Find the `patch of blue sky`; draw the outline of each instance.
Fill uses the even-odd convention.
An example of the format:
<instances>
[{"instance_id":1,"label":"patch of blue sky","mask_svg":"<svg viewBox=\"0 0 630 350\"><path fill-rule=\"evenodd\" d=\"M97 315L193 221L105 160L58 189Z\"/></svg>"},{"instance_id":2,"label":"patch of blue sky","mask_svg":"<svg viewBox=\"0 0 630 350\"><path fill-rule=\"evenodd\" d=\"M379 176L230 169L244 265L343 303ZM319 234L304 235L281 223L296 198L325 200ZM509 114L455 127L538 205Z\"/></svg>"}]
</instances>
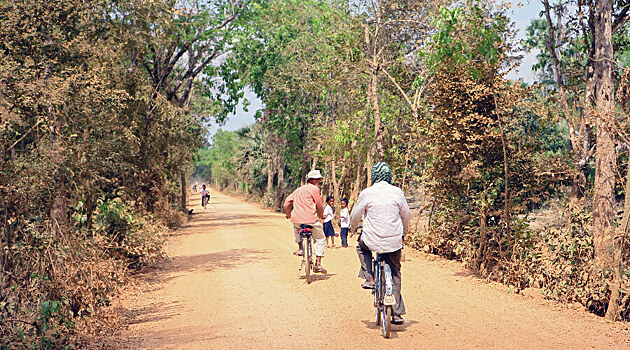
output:
<instances>
[{"instance_id":1,"label":"patch of blue sky","mask_svg":"<svg viewBox=\"0 0 630 350\"><path fill-rule=\"evenodd\" d=\"M521 1L512 1L513 7L510 11L512 20L513 20L517 31L517 39L522 40L526 38L526 27L530 24L531 20L539 18L540 14L543 9L542 3L538 0L525 0ZM535 75L532 71L532 66L537 63L536 57L539 52L535 49L530 52L520 52L519 54L523 56L520 66L510 72L507 76L510 79L516 80L521 79L525 82L530 84L535 81Z\"/></svg>"}]
</instances>

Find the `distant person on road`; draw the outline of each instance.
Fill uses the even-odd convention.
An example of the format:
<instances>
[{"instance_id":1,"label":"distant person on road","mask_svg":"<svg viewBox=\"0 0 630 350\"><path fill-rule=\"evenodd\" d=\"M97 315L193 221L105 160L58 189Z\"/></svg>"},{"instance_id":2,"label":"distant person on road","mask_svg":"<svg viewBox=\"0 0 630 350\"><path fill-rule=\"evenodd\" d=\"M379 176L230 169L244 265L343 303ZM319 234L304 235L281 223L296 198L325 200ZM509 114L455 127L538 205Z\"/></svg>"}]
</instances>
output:
<instances>
[{"instance_id":1,"label":"distant person on road","mask_svg":"<svg viewBox=\"0 0 630 350\"><path fill-rule=\"evenodd\" d=\"M307 183L297 189L287 197L284 203L284 208L287 219L290 219L293 224L295 241L298 245L298 249L293 253L296 255L303 255L303 249L301 242L301 238L298 232L301 224L313 226L312 233L314 252L316 256L316 260L313 272L328 273L321 265L321 260L324 255L324 251L326 242L322 223L318 220L324 218L324 209L320 192L319 185L323 178L319 170L311 170L307 176Z\"/></svg>"},{"instance_id":2,"label":"distant person on road","mask_svg":"<svg viewBox=\"0 0 630 350\"><path fill-rule=\"evenodd\" d=\"M200 192L202 200L202 206L205 208L210 199L209 189L208 191L206 188L205 182L203 185L202 183L202 188Z\"/></svg>"},{"instance_id":3,"label":"distant person on road","mask_svg":"<svg viewBox=\"0 0 630 350\"><path fill-rule=\"evenodd\" d=\"M335 200L333 196L329 196L325 199L327 204L324 210L323 228L326 239L326 247L328 248L332 246L334 249L335 243L334 239L337 235L335 231L332 223L334 218L334 202ZM329 245L329 237L332 244L333 245Z\"/></svg>"},{"instance_id":4,"label":"distant person on road","mask_svg":"<svg viewBox=\"0 0 630 350\"><path fill-rule=\"evenodd\" d=\"M359 277L366 279L362 286L366 288L374 288L375 284L372 268L372 251L381 254L392 271L394 294L396 302L392 309L392 323L401 325L404 321L401 316L406 313L405 306L401 294L401 259L404 236L408 229L410 217L410 211L404 195L401 189L391 184L392 174L390 166L386 163L378 162L372 167L372 177L373 185L361 192L357 201L353 208L350 218L351 227L354 231L359 225L363 216L363 229L358 241L357 251L361 265Z\"/></svg>"},{"instance_id":5,"label":"distant person on road","mask_svg":"<svg viewBox=\"0 0 630 350\"><path fill-rule=\"evenodd\" d=\"M348 199L342 198L340 204L341 208L340 213L340 233L341 243L342 247L348 247L347 239L348 233L348 229L350 225L350 216L348 208Z\"/></svg>"}]
</instances>

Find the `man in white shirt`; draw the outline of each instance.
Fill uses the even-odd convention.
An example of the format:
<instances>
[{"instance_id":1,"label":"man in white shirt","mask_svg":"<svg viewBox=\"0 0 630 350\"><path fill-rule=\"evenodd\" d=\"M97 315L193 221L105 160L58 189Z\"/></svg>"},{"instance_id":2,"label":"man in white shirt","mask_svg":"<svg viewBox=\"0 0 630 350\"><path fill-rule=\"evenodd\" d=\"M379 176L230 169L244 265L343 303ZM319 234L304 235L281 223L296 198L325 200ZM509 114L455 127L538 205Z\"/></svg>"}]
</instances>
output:
<instances>
[{"instance_id":1,"label":"man in white shirt","mask_svg":"<svg viewBox=\"0 0 630 350\"><path fill-rule=\"evenodd\" d=\"M357 251L361 265L359 277L366 278L363 288L374 288L374 275L372 269L372 251L381 254L392 271L394 295L397 301L392 310L392 323L399 324L404 322L401 316L406 313L404 304L401 294L401 259L404 236L408 229L410 217L410 211L404 195L401 189L391 184L392 178L391 168L387 163L379 162L372 167L372 177L373 185L361 192L357 201L353 208L350 218L351 229L355 230L363 218L363 229L357 245Z\"/></svg>"}]
</instances>

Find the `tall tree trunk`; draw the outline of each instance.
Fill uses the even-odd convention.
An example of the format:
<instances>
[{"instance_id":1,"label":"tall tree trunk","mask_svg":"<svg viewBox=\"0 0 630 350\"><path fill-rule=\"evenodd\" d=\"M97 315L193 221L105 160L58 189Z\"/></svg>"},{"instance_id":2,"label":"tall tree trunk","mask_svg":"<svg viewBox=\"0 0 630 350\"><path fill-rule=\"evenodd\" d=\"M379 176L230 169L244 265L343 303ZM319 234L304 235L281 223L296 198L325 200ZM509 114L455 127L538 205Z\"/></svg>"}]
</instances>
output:
<instances>
[{"instance_id":1,"label":"tall tree trunk","mask_svg":"<svg viewBox=\"0 0 630 350\"><path fill-rule=\"evenodd\" d=\"M336 166L336 162L333 160L331 164L331 177L333 188L333 196L335 199L335 207L337 214L339 211L340 202L339 193L339 180L337 179Z\"/></svg>"},{"instance_id":2,"label":"tall tree trunk","mask_svg":"<svg viewBox=\"0 0 630 350\"><path fill-rule=\"evenodd\" d=\"M312 164L310 168L310 170L312 170L317 169L319 161L318 157L319 156L315 155L312 160ZM315 154L321 150L321 144L318 142L316 149L316 153Z\"/></svg>"},{"instance_id":3,"label":"tall tree trunk","mask_svg":"<svg viewBox=\"0 0 630 350\"><path fill-rule=\"evenodd\" d=\"M181 162L180 167L181 165L180 174L181 192L181 196L180 207L182 212L187 213L187 190L186 157L187 152L186 151L184 143L185 134L183 128L180 132L179 147L180 158ZM181 108L187 109L189 105L185 105Z\"/></svg>"},{"instance_id":4,"label":"tall tree trunk","mask_svg":"<svg viewBox=\"0 0 630 350\"><path fill-rule=\"evenodd\" d=\"M573 154L574 166L574 170L572 188L570 195L570 202L574 205L578 205L583 197L586 184L586 175L588 171L588 154L589 150L588 145L589 130L586 126L584 118L574 117L569 105L565 90L564 79L558 52L558 48L562 43L562 14L563 8L556 9L557 21L555 25L551 18L551 7L548 0L542 0L548 27L548 35L545 39L545 43L547 50L551 57L553 64L553 70L562 112L569 128L569 135ZM587 85L586 94L589 90L587 81Z\"/></svg>"},{"instance_id":5,"label":"tall tree trunk","mask_svg":"<svg viewBox=\"0 0 630 350\"><path fill-rule=\"evenodd\" d=\"M273 188L273 182L275 173L274 172L273 161L270 155L267 160L267 183L266 190L269 191Z\"/></svg>"},{"instance_id":6,"label":"tall tree trunk","mask_svg":"<svg viewBox=\"0 0 630 350\"><path fill-rule=\"evenodd\" d=\"M371 70L370 91L370 95L374 116L374 132L375 136L374 145L374 155L377 161L381 162L384 158L383 125L380 116L380 104L378 91L378 87L380 66L379 61L376 55L373 60Z\"/></svg>"},{"instance_id":7,"label":"tall tree trunk","mask_svg":"<svg viewBox=\"0 0 630 350\"><path fill-rule=\"evenodd\" d=\"M614 267L614 237L615 233L614 220L614 196L616 155L615 142L613 131L615 126L613 72L612 20L613 0L600 0L595 2L594 36L595 54L595 89L597 138L595 183L594 184L593 215L594 258L596 267L607 274Z\"/></svg>"},{"instance_id":8,"label":"tall tree trunk","mask_svg":"<svg viewBox=\"0 0 630 350\"><path fill-rule=\"evenodd\" d=\"M409 144L408 143L405 157L405 165L403 173L402 181L402 185L401 188L403 192L405 192L407 180L408 165L409 161L410 152L411 148Z\"/></svg>"},{"instance_id":9,"label":"tall tree trunk","mask_svg":"<svg viewBox=\"0 0 630 350\"><path fill-rule=\"evenodd\" d=\"M345 185L345 180L348 174L347 170L347 166L345 162L344 162L342 167L340 176L339 177L339 193L340 199L345 197L343 195L347 193L347 188Z\"/></svg>"},{"instance_id":10,"label":"tall tree trunk","mask_svg":"<svg viewBox=\"0 0 630 350\"><path fill-rule=\"evenodd\" d=\"M352 193L351 191L350 202L355 203L358 198L359 195L361 182L363 165L361 161L360 160L357 164L356 178L352 187Z\"/></svg>"},{"instance_id":11,"label":"tall tree trunk","mask_svg":"<svg viewBox=\"0 0 630 350\"><path fill-rule=\"evenodd\" d=\"M180 172L181 190L181 201L180 205L183 212L187 212L187 186L186 171L184 167Z\"/></svg>"},{"instance_id":12,"label":"tall tree trunk","mask_svg":"<svg viewBox=\"0 0 630 350\"><path fill-rule=\"evenodd\" d=\"M577 206L582 206L584 196L586 192L587 180L589 169L589 161L591 157L591 147L590 142L591 128L587 121L594 119L593 112L595 105L594 95L595 95L594 63L595 51L592 38L590 43L586 38L585 43L588 48L588 57L586 73L586 80L583 105L582 114L579 124L577 139L578 148L574 150L574 159L575 169L570 198L570 202ZM589 23L593 23L593 14L589 14ZM587 33L585 28L584 34Z\"/></svg>"},{"instance_id":13,"label":"tall tree trunk","mask_svg":"<svg viewBox=\"0 0 630 350\"><path fill-rule=\"evenodd\" d=\"M594 47L590 44L589 53L589 58L587 64L586 80L584 98L583 114L581 118L577 138L577 143L580 149L574 150L574 163L576 168L574 173L574 177L572 183L572 188L570 196L570 202L577 206L581 206L586 192L587 180L589 169L589 163L591 156L591 145L590 136L592 131L588 121L593 119L593 112L595 103L594 98L594 63L591 57L594 57Z\"/></svg>"},{"instance_id":14,"label":"tall tree trunk","mask_svg":"<svg viewBox=\"0 0 630 350\"><path fill-rule=\"evenodd\" d=\"M278 210L282 207L283 203L282 202L284 198L284 169L285 165L284 162L284 158L280 155L278 155L277 160L277 164L278 182L276 195L274 203L274 208Z\"/></svg>"},{"instance_id":15,"label":"tall tree trunk","mask_svg":"<svg viewBox=\"0 0 630 350\"><path fill-rule=\"evenodd\" d=\"M625 242L625 238L628 233L630 218L630 162L629 162L626 176L625 191L624 212L622 221L618 229L618 233L617 237L620 241L613 253L614 262L613 263L613 282L611 286L611 295L606 312L605 317L613 321L618 321L620 318L620 301L621 295L620 291L623 278L622 272L623 270L623 256L622 252Z\"/></svg>"},{"instance_id":16,"label":"tall tree trunk","mask_svg":"<svg viewBox=\"0 0 630 350\"><path fill-rule=\"evenodd\" d=\"M366 114L365 136L366 150L366 161L364 166L366 170L367 180L366 188L367 187L371 186L372 179L371 178L371 173L370 169L372 161L372 149L370 139L371 129L370 116L369 109ZM368 105L369 107L369 102Z\"/></svg>"},{"instance_id":17,"label":"tall tree trunk","mask_svg":"<svg viewBox=\"0 0 630 350\"><path fill-rule=\"evenodd\" d=\"M267 192L271 191L273 187L274 180L275 174L275 166L274 158L277 151L276 147L271 147L268 145L275 145L277 140L271 135L268 136L268 141L267 145L268 149L267 154L267 186L266 188Z\"/></svg>"}]
</instances>

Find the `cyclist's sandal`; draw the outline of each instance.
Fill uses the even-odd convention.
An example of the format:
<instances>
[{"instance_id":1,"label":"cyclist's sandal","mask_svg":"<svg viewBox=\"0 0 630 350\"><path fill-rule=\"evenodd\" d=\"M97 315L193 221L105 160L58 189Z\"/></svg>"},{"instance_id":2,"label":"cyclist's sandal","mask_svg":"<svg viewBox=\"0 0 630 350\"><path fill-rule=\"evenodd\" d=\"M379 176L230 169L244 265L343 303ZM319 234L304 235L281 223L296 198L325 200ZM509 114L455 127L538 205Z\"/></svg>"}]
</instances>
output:
<instances>
[{"instance_id":1,"label":"cyclist's sandal","mask_svg":"<svg viewBox=\"0 0 630 350\"><path fill-rule=\"evenodd\" d=\"M398 315L393 315L392 318L391 323L396 324L403 324L404 322L403 318L402 317Z\"/></svg>"},{"instance_id":2,"label":"cyclist's sandal","mask_svg":"<svg viewBox=\"0 0 630 350\"><path fill-rule=\"evenodd\" d=\"M327 272L323 267L319 266L314 266L313 269L314 272L326 274Z\"/></svg>"},{"instance_id":3,"label":"cyclist's sandal","mask_svg":"<svg viewBox=\"0 0 630 350\"><path fill-rule=\"evenodd\" d=\"M361 286L362 288L367 289L375 289L375 283L371 283L367 281L365 281Z\"/></svg>"}]
</instances>

